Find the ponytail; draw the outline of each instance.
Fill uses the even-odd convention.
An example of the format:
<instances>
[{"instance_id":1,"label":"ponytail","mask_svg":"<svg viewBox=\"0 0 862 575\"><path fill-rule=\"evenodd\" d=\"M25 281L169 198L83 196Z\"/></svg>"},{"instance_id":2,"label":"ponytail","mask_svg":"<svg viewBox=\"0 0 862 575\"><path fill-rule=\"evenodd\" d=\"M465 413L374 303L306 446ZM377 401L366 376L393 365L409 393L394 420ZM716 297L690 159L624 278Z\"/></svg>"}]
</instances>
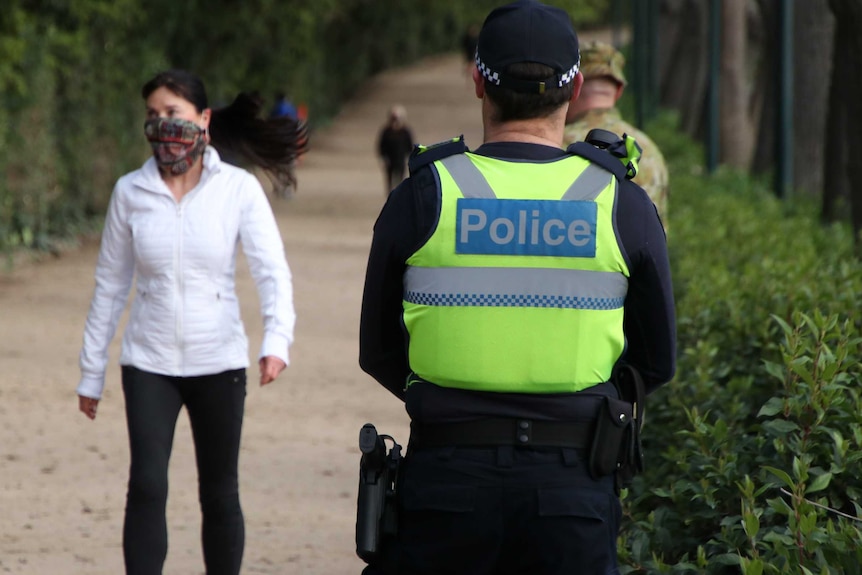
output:
<instances>
[{"instance_id":1,"label":"ponytail","mask_svg":"<svg viewBox=\"0 0 862 575\"><path fill-rule=\"evenodd\" d=\"M297 157L307 150L307 129L305 124L297 120L286 116L270 118L262 118L260 100L245 92L241 92L229 106L213 110L209 126L210 142L222 155L243 157L247 162L262 168L275 182L297 184L293 168Z\"/></svg>"}]
</instances>

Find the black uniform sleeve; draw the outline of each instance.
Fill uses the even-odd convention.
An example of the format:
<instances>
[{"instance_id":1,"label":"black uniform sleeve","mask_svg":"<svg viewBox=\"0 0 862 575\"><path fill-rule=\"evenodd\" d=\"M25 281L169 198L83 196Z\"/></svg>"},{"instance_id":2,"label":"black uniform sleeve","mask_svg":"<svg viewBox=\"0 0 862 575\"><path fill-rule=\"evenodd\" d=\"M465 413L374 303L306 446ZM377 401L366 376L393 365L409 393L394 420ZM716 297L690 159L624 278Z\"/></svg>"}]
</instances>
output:
<instances>
[{"instance_id":1,"label":"black uniform sleeve","mask_svg":"<svg viewBox=\"0 0 862 575\"><path fill-rule=\"evenodd\" d=\"M410 372L407 353L407 336L402 319L403 275L406 269L406 260L427 238L439 211L434 177L431 167L425 167L393 189L376 222L367 267L361 312L359 356L360 367L396 396L403 400L406 380Z\"/></svg>"},{"instance_id":2,"label":"black uniform sleeve","mask_svg":"<svg viewBox=\"0 0 862 575\"><path fill-rule=\"evenodd\" d=\"M627 342L626 350L622 359L639 370L644 379L648 393L671 380L676 370L676 329L674 300L665 234L654 205L640 188L628 181L620 184L620 194L617 214L621 240L629 260L630 271L629 286L625 304L624 326Z\"/></svg>"}]
</instances>

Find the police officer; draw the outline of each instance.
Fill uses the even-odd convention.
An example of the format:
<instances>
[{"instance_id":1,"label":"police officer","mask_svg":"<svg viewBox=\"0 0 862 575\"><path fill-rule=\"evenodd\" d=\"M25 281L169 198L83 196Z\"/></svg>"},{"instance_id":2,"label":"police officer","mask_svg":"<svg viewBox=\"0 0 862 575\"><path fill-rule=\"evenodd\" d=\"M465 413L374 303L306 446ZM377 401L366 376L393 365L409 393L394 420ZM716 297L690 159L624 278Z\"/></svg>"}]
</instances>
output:
<instances>
[{"instance_id":1,"label":"police officer","mask_svg":"<svg viewBox=\"0 0 862 575\"><path fill-rule=\"evenodd\" d=\"M653 205L642 189L626 178L626 166L608 152L580 142L567 151L561 148L567 106L577 98L582 83L577 36L564 11L530 0L523 0L492 10L480 31L473 82L482 104L485 143L470 153L461 138L413 152L409 177L391 193L376 223L368 264L360 327L360 366L406 404L412 431L397 483L398 531L366 569L365 575L617 574L616 541L621 512L613 473L595 476L589 471L600 408L617 395L611 372L624 362L639 369L649 392L672 378L675 368L674 304L664 234Z\"/></svg>"},{"instance_id":2,"label":"police officer","mask_svg":"<svg viewBox=\"0 0 862 575\"><path fill-rule=\"evenodd\" d=\"M644 189L655 204L662 222L667 226L668 194L668 173L664 158L658 147L645 133L623 120L619 111L615 106L626 85L624 73L625 57L611 45L593 40L581 49L581 71L584 77L584 84L579 98L569 108L564 136L564 144L582 141L593 128L600 128L619 134L628 134L634 138L643 151L635 181Z\"/></svg>"}]
</instances>

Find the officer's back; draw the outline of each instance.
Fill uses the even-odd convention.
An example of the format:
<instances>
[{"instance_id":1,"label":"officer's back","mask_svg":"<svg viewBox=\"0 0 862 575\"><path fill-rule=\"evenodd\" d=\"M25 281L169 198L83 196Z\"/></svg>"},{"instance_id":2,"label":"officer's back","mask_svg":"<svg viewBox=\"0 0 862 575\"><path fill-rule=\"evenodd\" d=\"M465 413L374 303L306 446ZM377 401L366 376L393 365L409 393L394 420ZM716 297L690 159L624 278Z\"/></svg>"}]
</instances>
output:
<instances>
[{"instance_id":1,"label":"officer's back","mask_svg":"<svg viewBox=\"0 0 862 575\"><path fill-rule=\"evenodd\" d=\"M410 445L398 477L398 534L388 540L366 573L491 574L615 573L619 507L615 472L621 434L598 423L612 413L622 429L632 429L624 419L636 416L630 402L620 401L613 374L624 364L637 369L649 392L670 379L674 370L673 300L663 231L648 196L627 178L626 161L583 143L567 152L561 148L566 110L581 88L577 37L564 11L524 0L493 10L482 27L476 57L475 90L482 103L485 142L471 153L461 138L417 150L410 161L411 176L394 190L377 221L368 265L360 330L360 366L405 403L411 422Z\"/></svg>"}]
</instances>

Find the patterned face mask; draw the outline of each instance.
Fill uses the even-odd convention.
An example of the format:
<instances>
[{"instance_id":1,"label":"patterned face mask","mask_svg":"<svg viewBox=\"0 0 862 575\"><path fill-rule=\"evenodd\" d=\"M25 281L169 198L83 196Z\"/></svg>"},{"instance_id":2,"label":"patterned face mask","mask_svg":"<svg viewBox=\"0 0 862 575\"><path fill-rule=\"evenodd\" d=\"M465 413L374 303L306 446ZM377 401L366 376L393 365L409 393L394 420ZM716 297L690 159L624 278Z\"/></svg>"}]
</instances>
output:
<instances>
[{"instance_id":1,"label":"patterned face mask","mask_svg":"<svg viewBox=\"0 0 862 575\"><path fill-rule=\"evenodd\" d=\"M203 153L207 144L205 136L205 131L193 122L177 118L153 118L145 122L144 129L145 134L152 148L156 162L162 168L168 169L171 174L178 175L186 173Z\"/></svg>"}]
</instances>

